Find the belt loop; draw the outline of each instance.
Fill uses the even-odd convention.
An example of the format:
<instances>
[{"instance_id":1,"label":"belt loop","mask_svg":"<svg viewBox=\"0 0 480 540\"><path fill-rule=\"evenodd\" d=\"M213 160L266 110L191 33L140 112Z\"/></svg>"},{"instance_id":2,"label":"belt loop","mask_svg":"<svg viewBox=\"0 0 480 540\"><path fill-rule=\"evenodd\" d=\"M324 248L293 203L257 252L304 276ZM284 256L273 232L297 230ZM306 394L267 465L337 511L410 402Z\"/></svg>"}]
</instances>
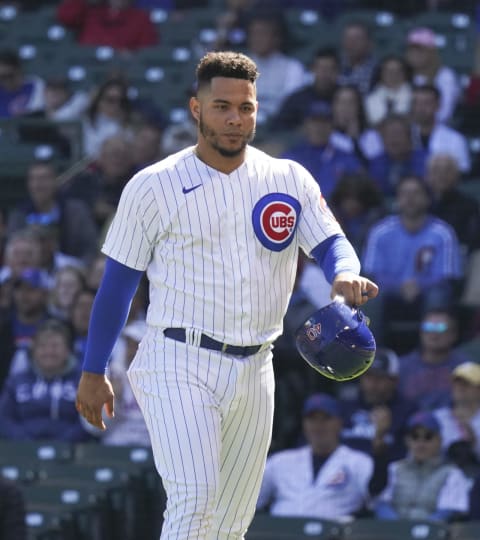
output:
<instances>
[{"instance_id":1,"label":"belt loop","mask_svg":"<svg viewBox=\"0 0 480 540\"><path fill-rule=\"evenodd\" d=\"M198 329L191 329L189 330L190 336L190 344L194 346L199 347L201 346L201 342L202 334Z\"/></svg>"}]
</instances>

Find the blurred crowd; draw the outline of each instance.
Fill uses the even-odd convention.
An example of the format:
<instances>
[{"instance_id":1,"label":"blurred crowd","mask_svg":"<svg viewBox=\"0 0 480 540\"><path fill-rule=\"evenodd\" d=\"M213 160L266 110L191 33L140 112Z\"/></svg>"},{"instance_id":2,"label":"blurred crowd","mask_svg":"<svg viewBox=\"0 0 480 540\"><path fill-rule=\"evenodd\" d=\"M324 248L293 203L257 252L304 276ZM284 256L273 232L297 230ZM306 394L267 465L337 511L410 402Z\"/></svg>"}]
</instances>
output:
<instances>
[{"instance_id":1,"label":"blurred crowd","mask_svg":"<svg viewBox=\"0 0 480 540\"><path fill-rule=\"evenodd\" d=\"M277 405L271 452L258 507L273 514L333 518L373 515L381 519L424 518L439 521L480 519L480 194L466 194L480 177L480 169L468 141L478 133L480 75L474 64L468 73L461 73L443 60L435 31L426 25L409 28L401 48L381 55L366 20L352 16L344 25L337 44L312 50L307 61L290 48L287 9L307 9L332 22L353 9L395 10L395 16L412 17L421 12L463 12L479 23L479 5L473 1L426 0L421 2L344 1L160 0L37 1L0 2L0 6L25 12L54 5L59 24L76 33L77 47L111 46L133 64L140 49L160 50L164 42L150 14L159 10L171 17L181 17L190 10L217 6L214 37L199 50L233 48L249 54L259 66L258 94L259 110L258 138L253 144L274 155L298 161L310 171L361 260L364 274L380 285L380 296L364 306L379 347L372 369L352 383L335 383L314 373L298 355L293 332L313 311L330 301L321 294L323 275L307 256L300 256L296 285L274 353ZM53 146L55 159L39 157L28 164L22 199L0 210L0 437L19 440L51 439L102 444L149 444L149 436L125 375L144 330L149 287L142 281L108 367L116 395L116 414L106 432L98 433L80 420L74 405L91 310L106 260L99 250L124 186L137 170L195 142L196 127L187 117L175 122L163 102L132 98L128 69L107 74L99 84L87 89L74 89L67 78L26 73L19 50L0 44L0 120L44 119L49 128L32 128L24 136ZM64 122L79 124L81 156L72 163L72 141ZM192 87L181 88L187 103Z\"/></svg>"}]
</instances>

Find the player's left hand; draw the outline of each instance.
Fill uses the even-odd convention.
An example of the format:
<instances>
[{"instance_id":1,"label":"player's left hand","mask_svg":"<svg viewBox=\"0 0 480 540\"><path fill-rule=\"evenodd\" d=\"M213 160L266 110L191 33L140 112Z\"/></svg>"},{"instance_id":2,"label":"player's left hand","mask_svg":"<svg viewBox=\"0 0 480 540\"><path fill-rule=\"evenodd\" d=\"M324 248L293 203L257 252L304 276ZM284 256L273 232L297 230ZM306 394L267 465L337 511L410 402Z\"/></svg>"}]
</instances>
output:
<instances>
[{"instance_id":1,"label":"player's left hand","mask_svg":"<svg viewBox=\"0 0 480 540\"><path fill-rule=\"evenodd\" d=\"M349 272L345 272L337 275L332 283L331 296L333 298L338 295L344 297L346 303L351 306L359 306L365 304L369 299L374 298L378 295L378 286L370 280L364 277Z\"/></svg>"},{"instance_id":2,"label":"player's left hand","mask_svg":"<svg viewBox=\"0 0 480 540\"><path fill-rule=\"evenodd\" d=\"M112 418L114 415L114 394L112 386L108 378L104 375L83 371L78 386L76 400L76 409L90 424L102 430L107 429L102 418L102 410L104 407L108 417Z\"/></svg>"}]
</instances>

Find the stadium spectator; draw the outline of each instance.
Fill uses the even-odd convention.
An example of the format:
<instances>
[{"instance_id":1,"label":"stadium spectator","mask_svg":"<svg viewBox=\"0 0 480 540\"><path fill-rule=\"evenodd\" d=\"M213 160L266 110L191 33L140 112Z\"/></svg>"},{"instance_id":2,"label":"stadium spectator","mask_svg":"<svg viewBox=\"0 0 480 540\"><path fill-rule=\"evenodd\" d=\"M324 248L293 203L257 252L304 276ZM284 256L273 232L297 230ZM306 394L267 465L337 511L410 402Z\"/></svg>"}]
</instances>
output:
<instances>
[{"instance_id":1,"label":"stadium spectator","mask_svg":"<svg viewBox=\"0 0 480 540\"><path fill-rule=\"evenodd\" d=\"M299 89L286 96L277 113L271 120L270 127L274 130L285 130L298 129L302 124L312 103L318 101L332 102L333 96L337 86L339 70L339 61L335 49L329 48L322 48L317 50L311 63L310 70L313 76L313 81Z\"/></svg>"},{"instance_id":2,"label":"stadium spectator","mask_svg":"<svg viewBox=\"0 0 480 540\"><path fill-rule=\"evenodd\" d=\"M86 272L86 284L89 289L93 291L97 291L103 275L105 267L106 256L102 253L99 252L95 258L88 266Z\"/></svg>"},{"instance_id":3,"label":"stadium spectator","mask_svg":"<svg viewBox=\"0 0 480 540\"><path fill-rule=\"evenodd\" d=\"M457 104L461 95L461 89L457 75L453 69L443 64L437 47L435 34L432 29L424 27L412 28L407 37L407 47L405 55L407 61L412 69L413 83L416 85L422 85L426 84L435 86L438 90L440 99L438 108L436 112L436 120L439 122L444 122L448 123L452 118Z\"/></svg>"},{"instance_id":4,"label":"stadium spectator","mask_svg":"<svg viewBox=\"0 0 480 540\"><path fill-rule=\"evenodd\" d=\"M338 401L327 394L312 394L305 402L303 409L303 431L307 444L299 448L284 450L273 454L268 458L257 505L257 510L268 510L272 516L304 517L332 519L341 519L354 516L362 511L369 501L368 484L373 473L373 459L365 453L350 448L340 443L340 434L342 427L340 407Z\"/></svg>"},{"instance_id":5,"label":"stadium spectator","mask_svg":"<svg viewBox=\"0 0 480 540\"><path fill-rule=\"evenodd\" d=\"M449 154L433 154L428 161L425 179L431 191L433 202L431 209L432 214L449 223L454 229L464 252L467 254L480 247L480 206L478 200L462 192L460 188L461 176L457 161Z\"/></svg>"},{"instance_id":6,"label":"stadium spectator","mask_svg":"<svg viewBox=\"0 0 480 540\"><path fill-rule=\"evenodd\" d=\"M0 434L5 438L15 440L59 440L73 442L87 441L91 438L81 425L75 406L76 389L80 375L80 366L71 351L71 337L68 329L62 322L51 319L46 321L37 330L32 343L30 364L23 371L9 376L0 395Z\"/></svg>"},{"instance_id":7,"label":"stadium spectator","mask_svg":"<svg viewBox=\"0 0 480 540\"><path fill-rule=\"evenodd\" d=\"M370 90L374 71L378 62L373 53L373 43L371 39L371 33L368 25L360 21L350 21L344 27L341 34L340 55L340 72L339 83L342 85L352 85L356 87L364 97Z\"/></svg>"},{"instance_id":8,"label":"stadium spectator","mask_svg":"<svg viewBox=\"0 0 480 540\"><path fill-rule=\"evenodd\" d=\"M399 358L393 350L379 347L376 352L374 361L369 369L358 379L358 392L356 396L349 399L344 397L341 402L344 425L341 436L343 442L349 446L368 453L377 461L381 460L386 463L403 458L406 452L404 441L405 429L407 420L416 410L415 404L403 397L398 389L400 366ZM378 488L373 491L378 493Z\"/></svg>"},{"instance_id":9,"label":"stadium spectator","mask_svg":"<svg viewBox=\"0 0 480 540\"><path fill-rule=\"evenodd\" d=\"M408 452L407 458L389 464L388 482L386 487L379 497L375 507L376 517L380 519L410 519L448 522L456 518L465 517L468 511L468 498L470 483L459 468L447 462L442 455L440 426L431 413L422 411L414 414L409 420L406 441Z\"/></svg>"},{"instance_id":10,"label":"stadium spectator","mask_svg":"<svg viewBox=\"0 0 480 540\"><path fill-rule=\"evenodd\" d=\"M58 235L58 250L65 254L86 261L92 258L97 251L96 240L98 232L89 209L83 201L71 199L67 200L60 196L57 179L57 172L53 163L42 161L35 161L29 165L27 172L26 183L27 198L14 206L8 214L8 235L30 225L48 226L57 229Z\"/></svg>"},{"instance_id":11,"label":"stadium spectator","mask_svg":"<svg viewBox=\"0 0 480 540\"><path fill-rule=\"evenodd\" d=\"M424 179L427 157L427 151L422 148L413 149L413 145L410 122L406 116L393 114L383 119L378 127L383 143L383 152L369 160L368 172L385 196L394 196L397 185L401 178L411 175Z\"/></svg>"},{"instance_id":12,"label":"stadium spectator","mask_svg":"<svg viewBox=\"0 0 480 540\"><path fill-rule=\"evenodd\" d=\"M69 199L80 199L90 208L97 226L101 233L102 228L112 216L117 206L122 189L133 173L132 154L129 140L122 135L118 134L109 137L101 144L99 156L83 171L78 172L62 186L61 191L63 197Z\"/></svg>"},{"instance_id":13,"label":"stadium spectator","mask_svg":"<svg viewBox=\"0 0 480 540\"><path fill-rule=\"evenodd\" d=\"M17 52L12 49L2 49L0 52L0 119L5 119L14 117L43 108L44 104L44 97L45 83L43 79L35 75L25 75L23 69L22 62Z\"/></svg>"},{"instance_id":14,"label":"stadium spectator","mask_svg":"<svg viewBox=\"0 0 480 540\"><path fill-rule=\"evenodd\" d=\"M131 52L145 47L152 46L158 43L158 38L155 28L148 15L144 10L132 6L132 0L111 0L91 2L87 0L63 0L57 7L57 16L60 23L76 31L79 44L85 45L109 46L121 52Z\"/></svg>"},{"instance_id":15,"label":"stadium spectator","mask_svg":"<svg viewBox=\"0 0 480 540\"><path fill-rule=\"evenodd\" d=\"M66 266L57 269L53 276L53 285L50 293L49 304L49 312L55 317L64 321L69 322L70 320L72 305L78 292L84 288L85 284L84 272L77 267L71 266Z\"/></svg>"},{"instance_id":16,"label":"stadium spectator","mask_svg":"<svg viewBox=\"0 0 480 540\"><path fill-rule=\"evenodd\" d=\"M456 366L451 373L451 401L447 406L435 409L434 413L441 428L443 449L448 450L451 445L458 441L471 441L475 453L480 461L480 364L472 361L467 361Z\"/></svg>"},{"instance_id":17,"label":"stadium spectator","mask_svg":"<svg viewBox=\"0 0 480 540\"><path fill-rule=\"evenodd\" d=\"M448 154L455 158L462 173L468 173L471 167L471 163L468 145L466 138L459 132L452 128L444 124L437 122L436 117L439 106L441 96L439 90L435 87L431 85L415 86L413 90L412 109L411 114L413 125L413 139L415 148L422 148L426 150L429 155L444 153Z\"/></svg>"},{"instance_id":18,"label":"stadium spectator","mask_svg":"<svg viewBox=\"0 0 480 540\"><path fill-rule=\"evenodd\" d=\"M368 123L373 126L380 124L386 117L392 114L398 114L405 115L410 112L412 93L411 79L409 69L403 58L395 55L387 55L379 64L373 78L372 89L365 98L365 109Z\"/></svg>"},{"instance_id":19,"label":"stadium spectator","mask_svg":"<svg viewBox=\"0 0 480 540\"><path fill-rule=\"evenodd\" d=\"M400 180L397 186L395 202L398 213L386 217L373 226L369 231L363 256L363 271L378 283L381 292L378 298L381 308L380 320L383 327L378 329L378 341L400 353L405 353L416 344L416 326L423 310L429 305L451 302L451 297L454 287L463 277L462 259L457 237L453 229L445 222L429 214L430 198L425 183L420 179L409 175ZM391 325L393 321L410 321L413 325L410 336L406 333L396 333Z\"/></svg>"},{"instance_id":20,"label":"stadium spectator","mask_svg":"<svg viewBox=\"0 0 480 540\"><path fill-rule=\"evenodd\" d=\"M283 158L296 160L307 168L320 185L324 197L329 201L332 191L344 173L357 172L361 170L361 164L354 153L339 149L333 141L333 121L332 110L329 104L324 102L313 102L307 113L302 127L304 136L300 141L285 150L282 155Z\"/></svg>"},{"instance_id":21,"label":"stadium spectator","mask_svg":"<svg viewBox=\"0 0 480 540\"><path fill-rule=\"evenodd\" d=\"M468 519L475 521L480 521L480 474L474 479L469 495L469 506Z\"/></svg>"},{"instance_id":22,"label":"stadium spectator","mask_svg":"<svg viewBox=\"0 0 480 540\"><path fill-rule=\"evenodd\" d=\"M259 71L262 75L257 82L257 98L261 105L258 114L258 123L265 122L277 113L284 98L304 85L307 80L307 71L301 62L293 56L289 56L284 50L287 42L287 25L282 15L278 10L266 9L259 9L252 12L247 25L247 33L246 52L257 65Z\"/></svg>"},{"instance_id":23,"label":"stadium spectator","mask_svg":"<svg viewBox=\"0 0 480 540\"><path fill-rule=\"evenodd\" d=\"M358 254L362 253L368 232L375 223L386 214L383 195L375 183L367 174L362 173L345 173L337 183L330 197L330 206L346 235Z\"/></svg>"},{"instance_id":24,"label":"stadium spectator","mask_svg":"<svg viewBox=\"0 0 480 540\"><path fill-rule=\"evenodd\" d=\"M132 105L128 95L128 86L124 79L114 77L106 80L97 88L92 97L82 121L83 137L83 149L86 156L94 159L98 158L103 144L108 139L116 135L131 136Z\"/></svg>"},{"instance_id":25,"label":"stadium spectator","mask_svg":"<svg viewBox=\"0 0 480 540\"><path fill-rule=\"evenodd\" d=\"M72 330L73 337L72 341L73 345L72 346L73 352L80 364L83 364L89 323L90 315L94 300L95 292L87 288L85 288L77 292L72 302L69 320Z\"/></svg>"},{"instance_id":26,"label":"stadium spectator","mask_svg":"<svg viewBox=\"0 0 480 540\"><path fill-rule=\"evenodd\" d=\"M358 159L366 166L369 160L380 154L383 148L383 144L380 136L377 130L369 127L366 118L363 103L363 99L359 91L354 86L348 85L337 87L334 93L332 103L334 129L333 140L338 147L344 150L355 153Z\"/></svg>"},{"instance_id":27,"label":"stadium spectator","mask_svg":"<svg viewBox=\"0 0 480 540\"><path fill-rule=\"evenodd\" d=\"M400 357L401 369L399 375L399 388L401 395L415 403L418 409L427 409L431 410L450 405L452 393L452 372L458 366L473 359L458 349L458 318L454 309L438 308L433 308L425 312L421 320L419 333L420 345L409 353Z\"/></svg>"},{"instance_id":28,"label":"stadium spectator","mask_svg":"<svg viewBox=\"0 0 480 540\"><path fill-rule=\"evenodd\" d=\"M162 144L163 129L156 124L150 123L144 123L135 128L132 141L132 160L134 164L134 169L139 170L157 161L163 157Z\"/></svg>"},{"instance_id":29,"label":"stadium spectator","mask_svg":"<svg viewBox=\"0 0 480 540\"><path fill-rule=\"evenodd\" d=\"M23 229L14 233L8 234L5 248L3 265L0 270L0 282L4 283L11 278L18 277L22 271L28 268L40 266L42 258L41 249L41 245L38 239L30 230Z\"/></svg>"}]
</instances>

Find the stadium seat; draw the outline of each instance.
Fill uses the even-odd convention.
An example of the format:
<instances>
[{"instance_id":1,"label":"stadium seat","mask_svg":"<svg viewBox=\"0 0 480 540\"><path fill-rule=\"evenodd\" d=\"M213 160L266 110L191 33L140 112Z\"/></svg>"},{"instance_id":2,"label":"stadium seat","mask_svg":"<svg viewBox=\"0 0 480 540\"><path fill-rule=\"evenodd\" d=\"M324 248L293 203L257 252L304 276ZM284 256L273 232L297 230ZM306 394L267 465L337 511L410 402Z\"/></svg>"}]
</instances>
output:
<instances>
[{"instance_id":1,"label":"stadium seat","mask_svg":"<svg viewBox=\"0 0 480 540\"><path fill-rule=\"evenodd\" d=\"M470 522L462 522L454 523L450 525L450 540L480 540L480 521L472 521Z\"/></svg>"},{"instance_id":2,"label":"stadium seat","mask_svg":"<svg viewBox=\"0 0 480 540\"><path fill-rule=\"evenodd\" d=\"M11 461L13 457L20 463L24 463L27 459L35 466L35 462L48 461L66 462L72 459L73 453L72 445L70 443L61 441L16 441L0 439L0 463L7 458Z\"/></svg>"},{"instance_id":3,"label":"stadium seat","mask_svg":"<svg viewBox=\"0 0 480 540\"><path fill-rule=\"evenodd\" d=\"M345 525L343 529L343 540L415 540L419 539L426 540L438 540L447 539L449 535L449 530L447 525L426 521L392 520L358 519Z\"/></svg>"},{"instance_id":4,"label":"stadium seat","mask_svg":"<svg viewBox=\"0 0 480 540\"><path fill-rule=\"evenodd\" d=\"M302 518L277 517L266 514L256 514L252 522L246 535L246 540L336 540L341 540L341 525L334 521L326 520Z\"/></svg>"}]
</instances>

